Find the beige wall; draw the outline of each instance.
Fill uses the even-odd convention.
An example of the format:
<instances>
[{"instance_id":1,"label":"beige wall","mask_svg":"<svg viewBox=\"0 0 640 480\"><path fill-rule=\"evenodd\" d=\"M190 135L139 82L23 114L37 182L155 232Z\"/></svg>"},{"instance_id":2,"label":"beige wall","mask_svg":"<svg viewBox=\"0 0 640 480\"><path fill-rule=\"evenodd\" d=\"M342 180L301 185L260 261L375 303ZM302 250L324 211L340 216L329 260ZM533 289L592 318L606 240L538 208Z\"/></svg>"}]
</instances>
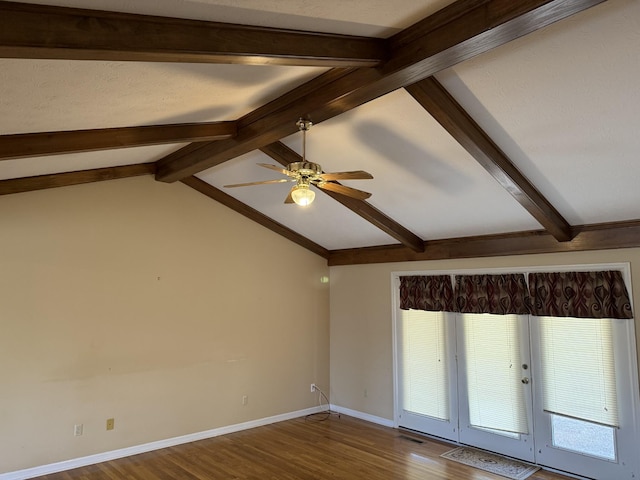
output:
<instances>
[{"instance_id":1,"label":"beige wall","mask_svg":"<svg viewBox=\"0 0 640 480\"><path fill-rule=\"evenodd\" d=\"M391 272L513 267L516 272L518 267L559 265L630 262L634 279L640 271L640 249L622 249L607 251L536 255L447 261L418 262L335 267L331 267L331 323L330 346L331 400L333 404L386 419L393 420L393 377L391 283ZM633 293L635 309L640 305L640 280L635 280ZM640 329L636 325L636 336Z\"/></svg>"},{"instance_id":2,"label":"beige wall","mask_svg":"<svg viewBox=\"0 0 640 480\"><path fill-rule=\"evenodd\" d=\"M144 177L0 197L0 473L8 472L314 407L317 398L308 391L311 381L328 388L329 292L319 279L329 273L324 260L183 185L166 185ZM73 426L84 423L84 436L73 437ZM105 431L105 420L115 417L115 431ZM248 395L248 405L242 406L242 395Z\"/></svg>"}]
</instances>

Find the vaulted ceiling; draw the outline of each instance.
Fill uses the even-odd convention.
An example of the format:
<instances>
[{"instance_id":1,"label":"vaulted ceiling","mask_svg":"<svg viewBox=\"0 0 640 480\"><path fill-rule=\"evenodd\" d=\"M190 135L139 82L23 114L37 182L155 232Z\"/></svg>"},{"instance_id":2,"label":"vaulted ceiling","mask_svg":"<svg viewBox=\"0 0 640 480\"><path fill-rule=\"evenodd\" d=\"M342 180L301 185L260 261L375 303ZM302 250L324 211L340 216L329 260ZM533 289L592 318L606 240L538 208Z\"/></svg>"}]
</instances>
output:
<instances>
[{"instance_id":1,"label":"vaulted ceiling","mask_svg":"<svg viewBox=\"0 0 640 480\"><path fill-rule=\"evenodd\" d=\"M20 3L0 2L0 194L25 194L29 191L150 174L159 182L181 182L328 259L329 265L616 248L640 246L639 128L640 94L640 3L636 0L557 0L553 1L469 0L388 1L384 0L243 0L51 0ZM365 170L375 178L340 182L373 194L367 201L330 192L318 193L313 204L304 208L284 203L291 184L274 184L228 189L223 185L281 178L280 173L257 166L257 162L285 166L302 158L302 139L295 122L302 117L315 123L307 135L306 160L321 164L325 172Z\"/></svg>"}]
</instances>

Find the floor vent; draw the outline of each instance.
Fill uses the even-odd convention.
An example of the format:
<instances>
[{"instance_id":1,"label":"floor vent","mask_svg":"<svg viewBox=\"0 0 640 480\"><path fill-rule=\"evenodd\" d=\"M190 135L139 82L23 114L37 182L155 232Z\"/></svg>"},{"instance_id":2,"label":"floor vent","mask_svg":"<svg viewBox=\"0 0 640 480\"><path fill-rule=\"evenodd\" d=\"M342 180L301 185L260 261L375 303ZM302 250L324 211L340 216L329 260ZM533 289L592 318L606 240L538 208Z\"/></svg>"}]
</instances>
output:
<instances>
[{"instance_id":1,"label":"floor vent","mask_svg":"<svg viewBox=\"0 0 640 480\"><path fill-rule=\"evenodd\" d=\"M399 437L405 440L407 440L416 443L421 444L425 443L422 440L404 435L400 435Z\"/></svg>"}]
</instances>

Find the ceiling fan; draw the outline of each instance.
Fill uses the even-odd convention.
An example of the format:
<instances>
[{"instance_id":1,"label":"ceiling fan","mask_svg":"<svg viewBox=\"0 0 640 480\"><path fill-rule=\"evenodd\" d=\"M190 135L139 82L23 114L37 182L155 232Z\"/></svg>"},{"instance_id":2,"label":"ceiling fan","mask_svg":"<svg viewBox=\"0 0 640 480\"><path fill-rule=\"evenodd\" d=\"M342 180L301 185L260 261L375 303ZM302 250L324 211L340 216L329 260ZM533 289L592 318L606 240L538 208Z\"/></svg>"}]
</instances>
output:
<instances>
[{"instance_id":1,"label":"ceiling fan","mask_svg":"<svg viewBox=\"0 0 640 480\"><path fill-rule=\"evenodd\" d=\"M301 118L296 124L303 135L303 148L302 161L289 164L284 168L269 164L258 163L259 166L273 170L285 175L289 178L227 185L223 187L228 188L290 182L296 183L291 189L284 203L295 203L301 206L306 206L312 203L315 197L315 192L310 189L310 185L361 200L369 198L372 194L357 189L345 186L334 181L339 180L372 179L372 175L362 170L354 171L327 173L323 173L320 164L306 161L306 132L312 127L312 122Z\"/></svg>"}]
</instances>

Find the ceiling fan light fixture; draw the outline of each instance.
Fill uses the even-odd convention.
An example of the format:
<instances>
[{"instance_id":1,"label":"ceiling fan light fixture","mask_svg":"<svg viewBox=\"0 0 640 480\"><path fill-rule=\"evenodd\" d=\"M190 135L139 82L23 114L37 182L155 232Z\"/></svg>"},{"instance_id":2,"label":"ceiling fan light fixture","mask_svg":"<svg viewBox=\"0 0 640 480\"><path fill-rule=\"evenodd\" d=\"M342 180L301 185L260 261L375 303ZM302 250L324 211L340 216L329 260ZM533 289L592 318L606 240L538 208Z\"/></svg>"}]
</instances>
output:
<instances>
[{"instance_id":1,"label":"ceiling fan light fixture","mask_svg":"<svg viewBox=\"0 0 640 480\"><path fill-rule=\"evenodd\" d=\"M296 204L300 206L308 206L314 201L315 197L315 192L308 187L310 186L305 184L301 184L293 187L291 193L291 197Z\"/></svg>"},{"instance_id":2,"label":"ceiling fan light fixture","mask_svg":"<svg viewBox=\"0 0 640 480\"><path fill-rule=\"evenodd\" d=\"M370 193L340 184L337 180L373 179L372 175L362 170L324 173L321 165L306 160L306 133L312 125L312 121L301 119L296 123L303 135L302 154L300 161L288 163L284 169L275 165L260 163L258 165L278 172L285 175L288 179L271 180L225 185L226 188L239 187L288 182L296 182L285 199L284 204L296 204L303 207L311 204L315 198L315 192L310 189L311 184L324 191L328 191L360 200L364 200L370 197Z\"/></svg>"}]
</instances>

